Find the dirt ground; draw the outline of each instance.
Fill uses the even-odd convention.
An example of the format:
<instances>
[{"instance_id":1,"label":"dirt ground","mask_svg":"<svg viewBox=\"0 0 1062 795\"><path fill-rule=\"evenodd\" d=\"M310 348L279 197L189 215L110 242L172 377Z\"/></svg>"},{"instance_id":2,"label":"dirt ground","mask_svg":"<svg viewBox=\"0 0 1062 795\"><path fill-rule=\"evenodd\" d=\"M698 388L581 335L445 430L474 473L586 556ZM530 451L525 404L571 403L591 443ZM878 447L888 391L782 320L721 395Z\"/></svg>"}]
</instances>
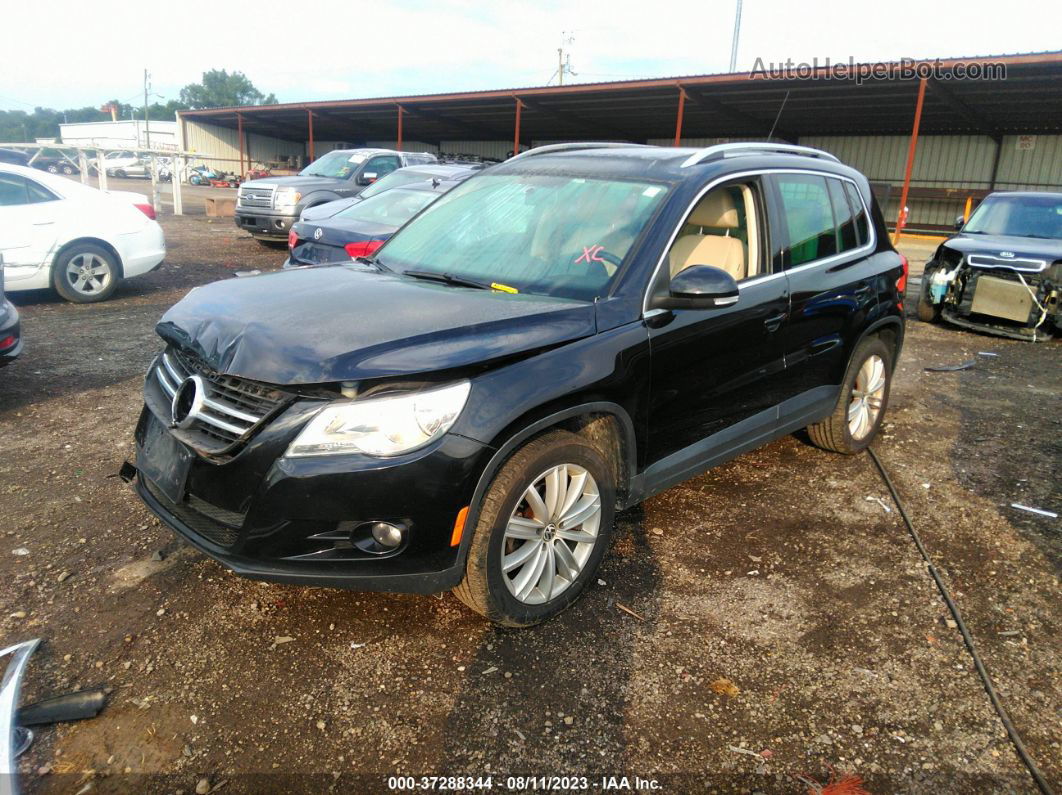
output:
<instances>
[{"instance_id":1,"label":"dirt ground","mask_svg":"<svg viewBox=\"0 0 1062 795\"><path fill-rule=\"evenodd\" d=\"M112 689L105 709L96 719L41 729L19 766L28 792L180 792L387 791L389 774L490 776L494 790L512 789L508 775L587 776L586 789L600 791L603 776L651 779L665 792L807 792L800 775L825 782L831 770L855 772L872 792L1032 792L1034 785L1007 740L957 632L869 459L825 454L798 437L784 438L624 512L597 584L563 616L531 630L493 629L447 594L439 598L288 587L242 580L177 540L114 474L132 451L142 377L156 349L153 323L190 288L241 269L279 267L284 252L262 248L223 219L164 218L170 254L160 270L125 284L112 301L97 306L72 306L47 293L17 295L27 344L22 359L0 372L0 580L0 631L6 644L41 636L27 673L23 702L92 685ZM911 316L884 434L876 446L938 566L943 571L1013 720L1050 781L1061 782L1059 522L1011 509L1011 502L1060 511L1060 346L1009 341L920 323ZM917 266L933 250L930 242L904 244ZM974 369L943 374L923 368L971 360Z\"/></svg>"}]
</instances>

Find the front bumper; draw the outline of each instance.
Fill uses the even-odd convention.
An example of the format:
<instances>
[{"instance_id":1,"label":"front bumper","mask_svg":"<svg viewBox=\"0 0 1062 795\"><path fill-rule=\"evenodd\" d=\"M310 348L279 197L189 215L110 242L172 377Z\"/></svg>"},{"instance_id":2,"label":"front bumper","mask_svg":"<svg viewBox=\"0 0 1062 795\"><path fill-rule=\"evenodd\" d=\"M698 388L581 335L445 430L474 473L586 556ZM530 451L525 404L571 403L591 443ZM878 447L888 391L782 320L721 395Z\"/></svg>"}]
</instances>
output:
<instances>
[{"instance_id":1,"label":"front bumper","mask_svg":"<svg viewBox=\"0 0 1062 795\"><path fill-rule=\"evenodd\" d=\"M153 469L141 464L148 424L159 422L146 404L137 427L136 491L149 508L163 521L192 544L241 576L278 582L367 590L432 593L454 588L462 576L458 547L450 546L454 522L461 509L469 504L479 475L493 451L485 445L450 433L425 449L393 459L375 459L364 455L287 459L282 456L292 438L321 404L314 400L297 400L259 431L228 461L208 461L192 452L179 502L175 502L144 473ZM402 522L409 528L407 542L394 552L373 556L335 538L360 523L374 521ZM181 449L189 451L179 440L171 439Z\"/></svg>"},{"instance_id":2,"label":"front bumper","mask_svg":"<svg viewBox=\"0 0 1062 795\"><path fill-rule=\"evenodd\" d=\"M10 337L14 338L14 343L9 342L0 347L0 366L4 366L17 358L21 354L23 344L21 335L19 314L15 306L5 299L0 298L0 343Z\"/></svg>"},{"instance_id":3,"label":"front bumper","mask_svg":"<svg viewBox=\"0 0 1062 795\"><path fill-rule=\"evenodd\" d=\"M245 208L237 206L234 217L235 224L241 229L248 232L257 237L274 238L286 240L292 225L298 221L299 213L284 214L264 208Z\"/></svg>"}]
</instances>

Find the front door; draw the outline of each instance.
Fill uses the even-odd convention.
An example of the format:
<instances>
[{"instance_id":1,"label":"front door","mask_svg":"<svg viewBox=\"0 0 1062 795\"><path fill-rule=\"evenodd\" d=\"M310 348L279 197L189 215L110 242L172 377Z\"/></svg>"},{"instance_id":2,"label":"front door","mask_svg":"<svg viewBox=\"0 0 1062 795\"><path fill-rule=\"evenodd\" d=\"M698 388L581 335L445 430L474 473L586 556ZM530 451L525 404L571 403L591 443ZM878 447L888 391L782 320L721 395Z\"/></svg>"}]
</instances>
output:
<instances>
[{"instance_id":1,"label":"front door","mask_svg":"<svg viewBox=\"0 0 1062 795\"><path fill-rule=\"evenodd\" d=\"M674 483L703 468L703 463L724 451L772 431L776 423L777 392L784 367L781 331L787 316L789 296L785 274L772 272L763 186L759 178L729 183L712 189L688 214L674 241L664 263L672 277L691 265L714 265L728 271L738 281L740 296L734 305L707 309L654 310L647 315L651 346L652 372L648 433L650 476Z\"/></svg>"},{"instance_id":2,"label":"front door","mask_svg":"<svg viewBox=\"0 0 1062 795\"><path fill-rule=\"evenodd\" d=\"M17 174L0 172L0 252L3 256L6 282L14 286L19 281L34 276L51 257L55 245L57 224L62 204L55 195L35 182Z\"/></svg>"}]
</instances>

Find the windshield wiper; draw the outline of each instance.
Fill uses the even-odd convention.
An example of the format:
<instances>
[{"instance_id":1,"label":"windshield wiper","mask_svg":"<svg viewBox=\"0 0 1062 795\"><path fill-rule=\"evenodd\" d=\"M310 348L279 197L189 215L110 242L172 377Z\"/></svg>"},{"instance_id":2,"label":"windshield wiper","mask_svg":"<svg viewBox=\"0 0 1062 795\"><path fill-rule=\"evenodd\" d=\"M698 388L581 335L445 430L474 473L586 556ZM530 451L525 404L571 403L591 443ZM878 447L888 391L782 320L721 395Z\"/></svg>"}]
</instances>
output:
<instances>
[{"instance_id":1,"label":"windshield wiper","mask_svg":"<svg viewBox=\"0 0 1062 795\"><path fill-rule=\"evenodd\" d=\"M373 266L382 272L390 272L391 269L378 260L376 257L370 256L357 256L354 261L360 262L364 262Z\"/></svg>"},{"instance_id":2,"label":"windshield wiper","mask_svg":"<svg viewBox=\"0 0 1062 795\"><path fill-rule=\"evenodd\" d=\"M412 270L403 271L403 274L415 278L439 282L455 286L460 286L488 290L492 289L491 285L481 282L457 276L447 273L442 273L430 271Z\"/></svg>"}]
</instances>

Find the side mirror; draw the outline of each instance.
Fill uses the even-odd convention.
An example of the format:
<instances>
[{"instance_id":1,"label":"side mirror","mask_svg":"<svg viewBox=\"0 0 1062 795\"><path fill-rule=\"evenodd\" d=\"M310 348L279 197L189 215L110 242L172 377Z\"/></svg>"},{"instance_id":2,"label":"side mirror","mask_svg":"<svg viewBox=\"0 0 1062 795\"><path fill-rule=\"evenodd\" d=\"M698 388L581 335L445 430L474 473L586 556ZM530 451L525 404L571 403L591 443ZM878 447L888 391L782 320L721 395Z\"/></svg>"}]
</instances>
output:
<instances>
[{"instance_id":1,"label":"side mirror","mask_svg":"<svg viewBox=\"0 0 1062 795\"><path fill-rule=\"evenodd\" d=\"M704 309L728 306L738 302L739 290L736 280L726 271L718 267L707 265L694 265L684 269L671 279L668 295L656 298L652 303L653 308L676 309Z\"/></svg>"},{"instance_id":2,"label":"side mirror","mask_svg":"<svg viewBox=\"0 0 1062 795\"><path fill-rule=\"evenodd\" d=\"M954 226L957 231L962 229L965 224L965 219L963 215L960 215L956 217Z\"/></svg>"},{"instance_id":3,"label":"side mirror","mask_svg":"<svg viewBox=\"0 0 1062 795\"><path fill-rule=\"evenodd\" d=\"M358 184L365 185L369 185L376 181L377 177L377 172L363 172L358 179Z\"/></svg>"}]
</instances>

